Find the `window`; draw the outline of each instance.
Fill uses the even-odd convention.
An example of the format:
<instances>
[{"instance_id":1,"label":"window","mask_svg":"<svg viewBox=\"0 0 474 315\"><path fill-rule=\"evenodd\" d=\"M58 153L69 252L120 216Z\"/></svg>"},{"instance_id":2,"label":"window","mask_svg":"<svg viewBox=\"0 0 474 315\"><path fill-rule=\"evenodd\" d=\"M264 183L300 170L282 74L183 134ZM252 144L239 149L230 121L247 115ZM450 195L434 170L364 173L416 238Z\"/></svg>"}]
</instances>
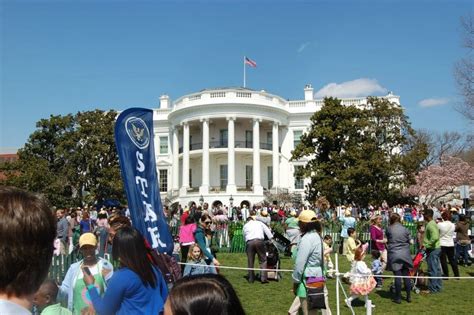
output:
<instances>
[{"instance_id":1,"label":"window","mask_svg":"<svg viewBox=\"0 0 474 315\"><path fill-rule=\"evenodd\" d=\"M294 148L298 147L297 146L301 141L300 139L302 135L303 131L301 130L295 130L293 131L294 141Z\"/></svg>"},{"instance_id":2,"label":"window","mask_svg":"<svg viewBox=\"0 0 474 315\"><path fill-rule=\"evenodd\" d=\"M246 130L245 133L245 147L248 148L252 148L253 146L253 131L249 130Z\"/></svg>"},{"instance_id":3,"label":"window","mask_svg":"<svg viewBox=\"0 0 474 315\"><path fill-rule=\"evenodd\" d=\"M304 189L304 183L303 176L298 174L301 170L302 171L303 166L295 166L294 169L295 187L295 189Z\"/></svg>"},{"instance_id":4,"label":"window","mask_svg":"<svg viewBox=\"0 0 474 315\"><path fill-rule=\"evenodd\" d=\"M192 169L189 169L189 187L193 188L191 187L193 187L192 182Z\"/></svg>"},{"instance_id":5,"label":"window","mask_svg":"<svg viewBox=\"0 0 474 315\"><path fill-rule=\"evenodd\" d=\"M249 189L253 186L253 167L251 165L247 165L246 168L246 188Z\"/></svg>"},{"instance_id":6,"label":"window","mask_svg":"<svg viewBox=\"0 0 474 315\"><path fill-rule=\"evenodd\" d=\"M223 129L221 130L220 131L220 147L227 147L228 145L228 131L227 129Z\"/></svg>"},{"instance_id":7,"label":"window","mask_svg":"<svg viewBox=\"0 0 474 315\"><path fill-rule=\"evenodd\" d=\"M273 186L273 168L272 166L268 166L267 171L268 185L268 189L271 189Z\"/></svg>"},{"instance_id":8,"label":"window","mask_svg":"<svg viewBox=\"0 0 474 315\"><path fill-rule=\"evenodd\" d=\"M165 169L159 169L159 184L160 192L167 192L168 188L168 171Z\"/></svg>"},{"instance_id":9,"label":"window","mask_svg":"<svg viewBox=\"0 0 474 315\"><path fill-rule=\"evenodd\" d=\"M160 154L168 154L168 136L160 136L159 139L159 143L160 147L159 150Z\"/></svg>"},{"instance_id":10,"label":"window","mask_svg":"<svg viewBox=\"0 0 474 315\"><path fill-rule=\"evenodd\" d=\"M273 140L273 136L272 132L267 132L267 145L268 143L271 147Z\"/></svg>"},{"instance_id":11,"label":"window","mask_svg":"<svg viewBox=\"0 0 474 315\"><path fill-rule=\"evenodd\" d=\"M225 189L227 185L227 181L228 177L227 178L228 166L226 165L220 165L220 187L221 189Z\"/></svg>"}]
</instances>

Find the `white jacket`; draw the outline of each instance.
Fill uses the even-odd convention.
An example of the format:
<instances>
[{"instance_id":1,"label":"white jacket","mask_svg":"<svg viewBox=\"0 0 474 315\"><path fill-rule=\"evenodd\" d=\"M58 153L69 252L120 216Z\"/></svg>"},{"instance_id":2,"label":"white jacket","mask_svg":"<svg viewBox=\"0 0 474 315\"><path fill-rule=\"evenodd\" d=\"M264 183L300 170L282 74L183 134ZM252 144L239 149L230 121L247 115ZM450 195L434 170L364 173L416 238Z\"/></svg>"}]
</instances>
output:
<instances>
[{"instance_id":1,"label":"white jacket","mask_svg":"<svg viewBox=\"0 0 474 315\"><path fill-rule=\"evenodd\" d=\"M439 223L438 224L439 231L440 237L440 246L449 247L454 247L455 226L451 221L444 221Z\"/></svg>"}]
</instances>

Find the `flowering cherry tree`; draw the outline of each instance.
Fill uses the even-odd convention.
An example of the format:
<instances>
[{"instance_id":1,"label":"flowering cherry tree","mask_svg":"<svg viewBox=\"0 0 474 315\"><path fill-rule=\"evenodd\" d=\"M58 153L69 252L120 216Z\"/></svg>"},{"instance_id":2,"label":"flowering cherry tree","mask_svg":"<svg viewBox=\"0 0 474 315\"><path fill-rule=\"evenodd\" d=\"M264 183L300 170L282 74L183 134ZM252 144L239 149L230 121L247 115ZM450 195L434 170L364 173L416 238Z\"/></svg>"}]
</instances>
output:
<instances>
[{"instance_id":1,"label":"flowering cherry tree","mask_svg":"<svg viewBox=\"0 0 474 315\"><path fill-rule=\"evenodd\" d=\"M420 201L427 204L431 204L439 199L452 193L458 186L466 184L472 184L474 181L474 167L471 166L466 162L459 158L448 156L450 157L443 158L439 165L432 165L420 172L416 177L416 183L404 191L404 195L414 196L418 196Z\"/></svg>"}]
</instances>

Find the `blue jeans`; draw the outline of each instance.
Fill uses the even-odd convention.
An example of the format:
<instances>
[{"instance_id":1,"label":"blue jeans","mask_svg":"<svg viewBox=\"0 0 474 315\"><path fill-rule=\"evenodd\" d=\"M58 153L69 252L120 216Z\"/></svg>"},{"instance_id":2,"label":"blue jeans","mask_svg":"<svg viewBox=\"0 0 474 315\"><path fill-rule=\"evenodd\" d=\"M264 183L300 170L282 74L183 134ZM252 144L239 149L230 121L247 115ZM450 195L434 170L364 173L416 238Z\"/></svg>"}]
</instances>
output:
<instances>
[{"instance_id":1,"label":"blue jeans","mask_svg":"<svg viewBox=\"0 0 474 315\"><path fill-rule=\"evenodd\" d=\"M470 263L469 256L468 252L470 245L466 245L456 244L456 249L455 260L458 261L459 261L460 256L462 259L464 264L468 264Z\"/></svg>"},{"instance_id":2,"label":"blue jeans","mask_svg":"<svg viewBox=\"0 0 474 315\"><path fill-rule=\"evenodd\" d=\"M440 263L440 255L441 251L440 247L435 249L429 249L427 250L428 258L427 256L428 271L430 275L430 276L437 277L441 277L442 275ZM433 293L440 292L442 288L442 280L440 279L429 279L428 289Z\"/></svg>"}]
</instances>

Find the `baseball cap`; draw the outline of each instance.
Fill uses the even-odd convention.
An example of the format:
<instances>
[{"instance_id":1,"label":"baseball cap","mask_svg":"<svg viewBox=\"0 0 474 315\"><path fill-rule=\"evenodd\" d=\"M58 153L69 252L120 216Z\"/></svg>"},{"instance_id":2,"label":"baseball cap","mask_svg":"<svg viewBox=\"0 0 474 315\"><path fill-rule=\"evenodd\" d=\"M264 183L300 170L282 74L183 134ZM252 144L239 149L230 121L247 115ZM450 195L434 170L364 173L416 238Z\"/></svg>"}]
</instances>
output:
<instances>
[{"instance_id":1,"label":"baseball cap","mask_svg":"<svg viewBox=\"0 0 474 315\"><path fill-rule=\"evenodd\" d=\"M81 235L79 239L79 246L80 248L85 245L97 246L97 240L94 234L92 233L85 233Z\"/></svg>"},{"instance_id":2,"label":"baseball cap","mask_svg":"<svg viewBox=\"0 0 474 315\"><path fill-rule=\"evenodd\" d=\"M303 210L298 217L298 220L305 223L308 223L317 221L317 218L315 212L311 210Z\"/></svg>"}]
</instances>

